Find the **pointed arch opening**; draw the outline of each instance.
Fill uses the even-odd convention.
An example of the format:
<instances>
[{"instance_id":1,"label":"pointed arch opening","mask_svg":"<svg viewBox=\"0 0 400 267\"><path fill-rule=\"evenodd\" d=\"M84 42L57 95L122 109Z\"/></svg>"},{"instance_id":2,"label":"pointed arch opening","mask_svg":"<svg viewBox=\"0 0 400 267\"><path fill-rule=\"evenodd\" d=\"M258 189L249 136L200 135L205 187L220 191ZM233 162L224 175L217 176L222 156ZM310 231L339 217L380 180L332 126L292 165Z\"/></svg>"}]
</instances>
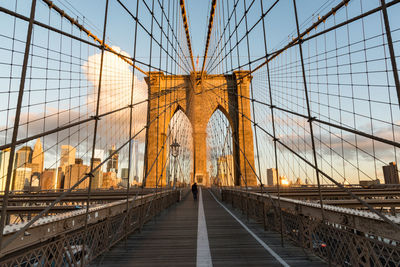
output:
<instances>
[{"instance_id":1,"label":"pointed arch opening","mask_svg":"<svg viewBox=\"0 0 400 267\"><path fill-rule=\"evenodd\" d=\"M226 110L222 106L218 105L215 109L208 122L206 130L207 134L207 166L211 184L223 186L235 186L235 167L233 139L233 129L230 116Z\"/></svg>"},{"instance_id":2,"label":"pointed arch opening","mask_svg":"<svg viewBox=\"0 0 400 267\"><path fill-rule=\"evenodd\" d=\"M190 184L193 171L193 147L192 126L190 121L186 115L183 108L179 105L178 105L173 114L169 122L165 143L166 147L166 184L173 187Z\"/></svg>"}]
</instances>

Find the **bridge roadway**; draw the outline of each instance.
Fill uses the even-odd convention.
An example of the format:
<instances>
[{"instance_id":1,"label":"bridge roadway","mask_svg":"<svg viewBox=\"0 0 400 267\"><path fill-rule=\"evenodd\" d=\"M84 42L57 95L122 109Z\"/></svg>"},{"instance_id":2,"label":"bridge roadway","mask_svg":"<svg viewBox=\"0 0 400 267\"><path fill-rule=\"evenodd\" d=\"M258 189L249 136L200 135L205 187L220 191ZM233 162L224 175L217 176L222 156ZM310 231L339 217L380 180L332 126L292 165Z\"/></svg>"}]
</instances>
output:
<instances>
[{"instance_id":1,"label":"bridge roadway","mask_svg":"<svg viewBox=\"0 0 400 267\"><path fill-rule=\"evenodd\" d=\"M140 233L135 233L92 262L92 266L267 266L324 266L328 265L318 258L307 253L298 247L285 240L284 247L281 246L280 236L277 232L264 231L260 225L255 222L247 221L244 215L230 209L215 198L209 190L203 188L198 201L194 201L190 195L186 196L183 200L166 211L160 216L145 225Z\"/></svg>"}]
</instances>

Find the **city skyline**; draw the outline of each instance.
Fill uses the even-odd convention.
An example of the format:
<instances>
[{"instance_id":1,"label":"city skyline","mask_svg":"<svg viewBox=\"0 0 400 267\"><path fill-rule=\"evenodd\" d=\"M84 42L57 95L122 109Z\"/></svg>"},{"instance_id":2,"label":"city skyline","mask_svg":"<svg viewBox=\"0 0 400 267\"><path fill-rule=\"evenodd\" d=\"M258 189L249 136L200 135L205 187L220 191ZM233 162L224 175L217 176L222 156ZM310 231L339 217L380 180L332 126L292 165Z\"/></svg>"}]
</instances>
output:
<instances>
[{"instance_id":1,"label":"city skyline","mask_svg":"<svg viewBox=\"0 0 400 267\"><path fill-rule=\"evenodd\" d=\"M35 142L32 150L32 146L22 146L16 152L14 163L14 169L11 178L10 190L14 191L31 190L39 190L68 189L85 176L90 170L90 163L95 168L102 163L104 154L101 150L97 149L94 156L100 156L100 158L92 158L90 162L84 162L82 158L77 157L77 148L70 145L60 145L59 167L55 168L47 168L45 165L45 157L46 153L43 150L41 139L39 138ZM92 189L116 187L121 184L121 179L122 171L118 171L118 168L113 168L118 166L118 153L115 153L99 170L95 171L92 185ZM0 152L0 191L4 191L9 161L9 153L10 149L5 149ZM138 155L136 155L132 168L131 183L138 183ZM87 179L76 188L78 189L84 189L88 187L89 179ZM139 153L138 141L133 148L135 153ZM115 152L115 145L112 145L107 155ZM128 169L123 167L125 174Z\"/></svg>"}]
</instances>

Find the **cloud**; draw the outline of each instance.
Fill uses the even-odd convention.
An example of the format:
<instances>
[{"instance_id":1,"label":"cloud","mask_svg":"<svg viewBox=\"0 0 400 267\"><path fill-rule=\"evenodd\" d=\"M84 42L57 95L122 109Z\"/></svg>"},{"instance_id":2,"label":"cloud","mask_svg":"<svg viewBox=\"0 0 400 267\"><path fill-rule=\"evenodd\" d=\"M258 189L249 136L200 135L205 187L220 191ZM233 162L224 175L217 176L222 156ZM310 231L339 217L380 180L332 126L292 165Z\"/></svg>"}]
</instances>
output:
<instances>
[{"instance_id":1,"label":"cloud","mask_svg":"<svg viewBox=\"0 0 400 267\"><path fill-rule=\"evenodd\" d=\"M75 98L69 99L65 94L64 78L60 76L61 82L60 86L52 89L48 94L53 93L49 97L57 100L43 106L44 100L35 100L43 105L38 108L30 108L28 113L26 109L21 113L18 140L89 118L96 114L96 106L100 72L101 52L88 57L87 61L82 64L81 69L88 82L87 86L76 89L71 88L70 93L75 94ZM133 77L132 67L113 53L105 52L104 54L99 111L99 115L126 107L131 103L132 82L134 82L133 95L133 104L147 100L147 85L143 78ZM88 123L84 123L77 126L42 137L43 146L46 151L47 166L53 166L55 162L54 156L60 153L60 145L67 144L77 146L79 153L89 157L91 153L92 140L94 125L93 120ZM99 149L107 149L114 144L118 147L127 141L129 137L129 122L130 108L102 117L99 122L96 146ZM133 106L133 135L145 126L147 119L147 102ZM130 56L118 47L112 48L123 55ZM145 131L135 140L144 141ZM8 129L3 124L0 129ZM86 85L83 80L78 83ZM33 145L32 141L27 145ZM83 79L81 74L79 80Z\"/></svg>"},{"instance_id":2,"label":"cloud","mask_svg":"<svg viewBox=\"0 0 400 267\"><path fill-rule=\"evenodd\" d=\"M102 78L100 96L99 114L103 114L130 105L131 101L132 83L134 84L133 93L133 103L135 104L146 100L148 96L147 91L147 84L143 79L139 79L136 75L133 80L132 67L119 57L114 54L106 51L103 58ZM129 131L118 131L121 129L128 129L129 125L129 109L124 111L115 113L104 118L105 122L100 123L99 129L101 136L106 137L111 134L109 129L114 129L114 134L120 135L119 138L127 140ZM100 76L101 54L100 52L89 57L87 61L83 64L82 68L88 80L93 86L94 91L89 94L89 102L96 103L98 96L98 89ZM135 130L140 130L145 126L147 119L147 103L143 103L135 106L133 110L133 125ZM129 57L129 54L123 51L118 47L114 46L113 48L116 52ZM138 139L143 142L144 134L141 134ZM95 113L95 105L90 105L94 113Z\"/></svg>"}]
</instances>

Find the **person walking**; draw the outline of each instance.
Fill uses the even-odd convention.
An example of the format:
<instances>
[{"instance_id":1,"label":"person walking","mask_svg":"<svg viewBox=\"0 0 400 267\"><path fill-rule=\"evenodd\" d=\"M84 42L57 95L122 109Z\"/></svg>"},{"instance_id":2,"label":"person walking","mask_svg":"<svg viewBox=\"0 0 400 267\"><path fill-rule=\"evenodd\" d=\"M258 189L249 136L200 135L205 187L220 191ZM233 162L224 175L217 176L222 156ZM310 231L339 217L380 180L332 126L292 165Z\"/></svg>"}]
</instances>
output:
<instances>
[{"instance_id":1,"label":"person walking","mask_svg":"<svg viewBox=\"0 0 400 267\"><path fill-rule=\"evenodd\" d=\"M191 191L192 189L193 199L196 200L197 200L197 196L198 190L197 185L195 182L192 186Z\"/></svg>"}]
</instances>

